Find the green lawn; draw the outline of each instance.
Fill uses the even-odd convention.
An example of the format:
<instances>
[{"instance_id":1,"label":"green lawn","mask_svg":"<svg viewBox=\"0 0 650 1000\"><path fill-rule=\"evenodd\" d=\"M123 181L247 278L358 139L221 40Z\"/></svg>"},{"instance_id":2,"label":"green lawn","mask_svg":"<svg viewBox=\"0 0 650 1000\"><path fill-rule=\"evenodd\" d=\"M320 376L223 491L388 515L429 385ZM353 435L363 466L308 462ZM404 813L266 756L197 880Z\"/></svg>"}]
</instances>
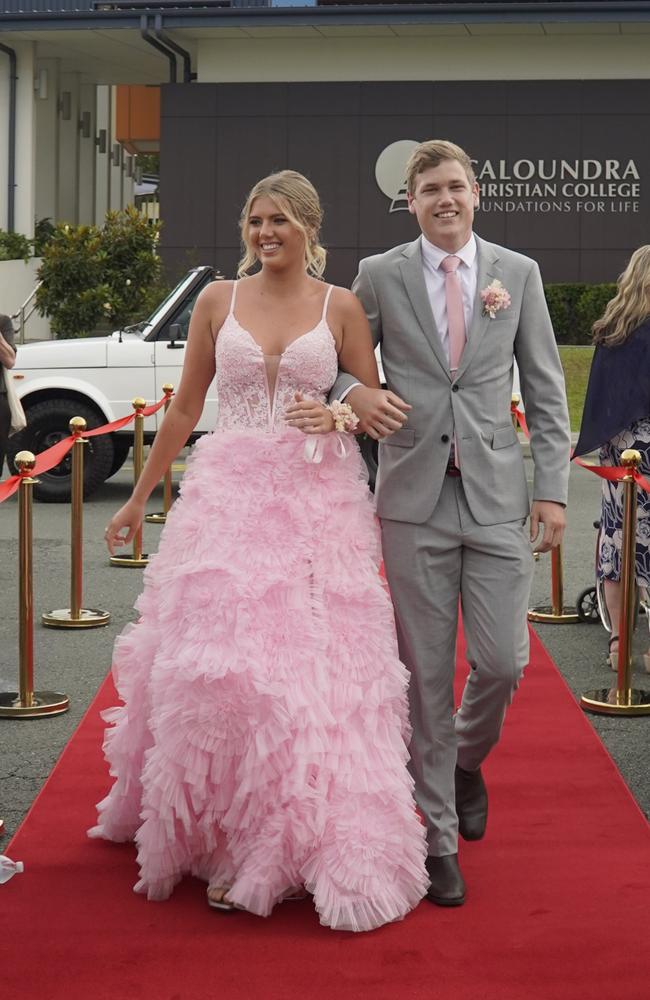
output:
<instances>
[{"instance_id":1,"label":"green lawn","mask_svg":"<svg viewBox=\"0 0 650 1000\"><path fill-rule=\"evenodd\" d=\"M579 429L593 351L593 347L575 346L559 346L559 352L565 375L571 426L572 431L577 432Z\"/></svg>"}]
</instances>

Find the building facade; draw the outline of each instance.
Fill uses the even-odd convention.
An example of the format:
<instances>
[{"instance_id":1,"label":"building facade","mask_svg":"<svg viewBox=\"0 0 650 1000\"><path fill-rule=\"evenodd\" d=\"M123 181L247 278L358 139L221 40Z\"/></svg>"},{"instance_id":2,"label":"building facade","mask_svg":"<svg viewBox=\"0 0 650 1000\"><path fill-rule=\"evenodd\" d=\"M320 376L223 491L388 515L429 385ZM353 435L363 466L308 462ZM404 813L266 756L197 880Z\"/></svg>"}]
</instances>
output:
<instances>
[{"instance_id":1,"label":"building facade","mask_svg":"<svg viewBox=\"0 0 650 1000\"><path fill-rule=\"evenodd\" d=\"M195 262L211 263L231 275L238 255L237 217L247 189L261 175L284 166L305 171L319 187L326 209L325 240L331 250L328 278L345 283L352 279L359 257L412 238L416 231L403 197L403 164L413 143L434 135L455 140L472 154L483 193L476 229L488 238L528 252L540 261L547 281L612 280L633 248L648 240L650 3L620 1L616 3L307 3L206 0L202 3L102 3L85 10L42 12L43 0L0 0L0 134L9 136L14 113L15 159L11 184L10 141L0 159L0 226L30 233L36 219L45 217L76 222L100 221L107 207L120 207L132 198L132 161L117 141L114 84L161 85L161 213L164 223L162 246L171 273ZM11 98L12 51L16 62L15 98Z\"/></svg>"}]
</instances>

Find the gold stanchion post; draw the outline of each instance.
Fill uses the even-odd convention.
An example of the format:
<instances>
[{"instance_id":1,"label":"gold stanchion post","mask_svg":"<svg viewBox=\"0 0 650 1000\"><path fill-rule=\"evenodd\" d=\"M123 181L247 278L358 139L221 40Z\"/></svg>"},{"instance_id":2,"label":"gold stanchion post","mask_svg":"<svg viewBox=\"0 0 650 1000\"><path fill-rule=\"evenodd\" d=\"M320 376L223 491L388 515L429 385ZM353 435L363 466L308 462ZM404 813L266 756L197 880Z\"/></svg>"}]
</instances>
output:
<instances>
[{"instance_id":1,"label":"gold stanchion post","mask_svg":"<svg viewBox=\"0 0 650 1000\"><path fill-rule=\"evenodd\" d=\"M134 474L134 485L138 483L144 464L144 418L143 411L146 405L146 401L140 397L133 398L132 404L136 412L135 419L133 452ZM148 565L148 555L142 552L142 526L140 526L133 539L133 551L131 555L110 556L110 564L114 566L138 568Z\"/></svg>"},{"instance_id":2,"label":"gold stanchion post","mask_svg":"<svg viewBox=\"0 0 650 1000\"><path fill-rule=\"evenodd\" d=\"M19 692L4 692L0 694L0 717L17 718L31 718L64 713L69 707L69 698L63 693L44 691L34 691L33 594L33 567L32 496L33 486L39 482L30 475L35 465L35 456L30 451L20 451L14 460L22 478L19 490Z\"/></svg>"},{"instance_id":3,"label":"gold stanchion post","mask_svg":"<svg viewBox=\"0 0 650 1000\"><path fill-rule=\"evenodd\" d=\"M70 607L66 609L59 609L44 613L41 620L44 626L55 628L92 628L106 625L110 620L110 613L101 609L87 609L82 607L83 563L83 497L84 457L83 450L87 442L83 437L87 427L85 419L81 417L73 417L70 422L70 430L75 439L72 449L71 545L71 586Z\"/></svg>"},{"instance_id":4,"label":"gold stanchion post","mask_svg":"<svg viewBox=\"0 0 650 1000\"><path fill-rule=\"evenodd\" d=\"M634 626L636 597L635 588L636 527L637 511L637 485L633 475L642 457L636 449L626 449L621 456L621 465L628 470L623 478L624 499L622 532L621 575L621 608L619 620L619 642L617 684L616 688L601 688L587 692L581 697L581 708L592 713L625 716L650 714L650 691L632 688L632 638Z\"/></svg>"},{"instance_id":5,"label":"gold stanchion post","mask_svg":"<svg viewBox=\"0 0 650 1000\"><path fill-rule=\"evenodd\" d=\"M560 545L551 550L551 606L539 606L528 610L528 620L539 623L558 624L574 623L580 620L575 607L565 607L563 601L563 577L562 546Z\"/></svg>"},{"instance_id":6,"label":"gold stanchion post","mask_svg":"<svg viewBox=\"0 0 650 1000\"><path fill-rule=\"evenodd\" d=\"M148 514L145 517L145 522L162 524L166 523L167 515L171 506L172 500L172 470L171 463L165 472L163 480L163 512ZM165 397L164 411L166 413L170 406L174 390L174 386L169 383L165 383L162 387Z\"/></svg>"}]
</instances>

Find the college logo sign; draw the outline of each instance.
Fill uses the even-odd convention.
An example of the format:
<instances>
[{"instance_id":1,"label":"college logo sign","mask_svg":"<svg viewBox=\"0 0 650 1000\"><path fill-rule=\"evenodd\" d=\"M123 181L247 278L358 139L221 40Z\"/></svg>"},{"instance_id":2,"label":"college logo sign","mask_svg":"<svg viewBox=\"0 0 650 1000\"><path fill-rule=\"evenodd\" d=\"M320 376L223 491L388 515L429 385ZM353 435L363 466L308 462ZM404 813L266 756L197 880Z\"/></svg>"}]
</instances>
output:
<instances>
[{"instance_id":1,"label":"college logo sign","mask_svg":"<svg viewBox=\"0 0 650 1000\"><path fill-rule=\"evenodd\" d=\"M640 172L634 159L569 159L553 158L537 160L521 158L514 160L472 160L481 193L480 209L485 213L512 213L549 214L579 212L602 214L636 214L640 211L641 183ZM406 163L414 148L419 144L416 140L404 139L392 143L381 151L375 165L375 177L379 188L389 201L389 213L408 209L406 185Z\"/></svg>"},{"instance_id":2,"label":"college logo sign","mask_svg":"<svg viewBox=\"0 0 650 1000\"><path fill-rule=\"evenodd\" d=\"M380 153L375 166L375 177L381 192L390 200L389 213L408 209L406 189L406 164L411 153L420 142L414 140L399 140L389 145Z\"/></svg>"}]
</instances>

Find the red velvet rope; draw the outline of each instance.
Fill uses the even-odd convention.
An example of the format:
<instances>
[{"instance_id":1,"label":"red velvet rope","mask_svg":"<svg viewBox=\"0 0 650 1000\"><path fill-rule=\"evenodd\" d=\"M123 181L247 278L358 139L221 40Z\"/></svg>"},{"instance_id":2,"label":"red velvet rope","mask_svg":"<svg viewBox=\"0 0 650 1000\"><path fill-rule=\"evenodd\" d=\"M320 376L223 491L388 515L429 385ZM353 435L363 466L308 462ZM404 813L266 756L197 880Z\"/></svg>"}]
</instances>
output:
<instances>
[{"instance_id":1,"label":"red velvet rope","mask_svg":"<svg viewBox=\"0 0 650 1000\"><path fill-rule=\"evenodd\" d=\"M527 438L530 439L530 434L523 411L519 410L516 403L512 402L511 405L511 413Z\"/></svg>"},{"instance_id":2,"label":"red velvet rope","mask_svg":"<svg viewBox=\"0 0 650 1000\"><path fill-rule=\"evenodd\" d=\"M650 484L637 470L632 467L608 466L597 466L589 465L579 458L572 456L571 461L600 477L612 481L621 481L626 475L630 474L638 486L645 491L650 493ZM530 435L523 412L517 408L517 404L513 402L511 406L511 412L528 439Z\"/></svg>"},{"instance_id":3,"label":"red velvet rope","mask_svg":"<svg viewBox=\"0 0 650 1000\"><path fill-rule=\"evenodd\" d=\"M36 456L36 460L33 470L25 473L12 476L0 483L0 503L12 496L19 487L21 480L24 476L37 476L46 472L60 463L71 448L77 436L72 434L70 437L63 439ZM126 426L135 419L136 411L132 413L109 423L82 433L81 438L89 438L118 430ZM158 402L145 407L140 411L144 417L150 416L157 412L165 403L168 398L166 394Z\"/></svg>"}]
</instances>

